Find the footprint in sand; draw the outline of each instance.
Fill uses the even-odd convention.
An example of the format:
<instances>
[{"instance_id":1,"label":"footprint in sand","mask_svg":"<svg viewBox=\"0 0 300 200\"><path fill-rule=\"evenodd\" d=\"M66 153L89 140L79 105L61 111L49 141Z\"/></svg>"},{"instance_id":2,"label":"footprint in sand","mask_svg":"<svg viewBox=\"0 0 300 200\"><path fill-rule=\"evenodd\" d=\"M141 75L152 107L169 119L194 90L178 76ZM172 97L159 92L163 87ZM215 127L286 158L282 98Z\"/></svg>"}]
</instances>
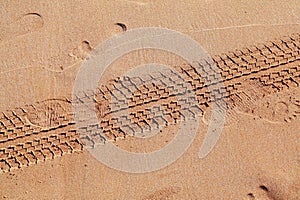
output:
<instances>
[{"instance_id":1,"label":"footprint in sand","mask_svg":"<svg viewBox=\"0 0 300 200\"><path fill-rule=\"evenodd\" d=\"M69 52L69 56L74 57L75 59L84 60L87 56L88 58L88 56L93 49L93 47L91 46L89 41L85 40L81 42L77 47L73 49Z\"/></svg>"},{"instance_id":2,"label":"footprint in sand","mask_svg":"<svg viewBox=\"0 0 300 200\"><path fill-rule=\"evenodd\" d=\"M37 13L28 13L24 15L23 15L20 17L15 21L11 23L6 26L2 27L0 31L0 41L7 41L19 36L23 35L36 31L40 29L44 26L44 21L41 15Z\"/></svg>"},{"instance_id":3,"label":"footprint in sand","mask_svg":"<svg viewBox=\"0 0 300 200\"><path fill-rule=\"evenodd\" d=\"M247 194L248 199L257 200L273 200L274 198L272 194L269 190L269 188L268 188L264 185L260 185L256 190L256 191L252 193L252 192Z\"/></svg>"},{"instance_id":4,"label":"footprint in sand","mask_svg":"<svg viewBox=\"0 0 300 200\"><path fill-rule=\"evenodd\" d=\"M281 200L285 199L294 200L299 199L298 196L298 186L297 188L298 179L283 178L279 178L277 174L277 176L278 177L269 179L268 183L266 184L260 184L249 193L247 194L246 199L251 200Z\"/></svg>"},{"instance_id":5,"label":"footprint in sand","mask_svg":"<svg viewBox=\"0 0 300 200\"><path fill-rule=\"evenodd\" d=\"M260 110L265 110L265 112L260 113L260 116L275 122L291 122L298 118L300 114L300 102L297 95L294 95L290 92L281 92L283 93L278 93L277 95L267 99L263 102L260 108L263 108Z\"/></svg>"}]
</instances>

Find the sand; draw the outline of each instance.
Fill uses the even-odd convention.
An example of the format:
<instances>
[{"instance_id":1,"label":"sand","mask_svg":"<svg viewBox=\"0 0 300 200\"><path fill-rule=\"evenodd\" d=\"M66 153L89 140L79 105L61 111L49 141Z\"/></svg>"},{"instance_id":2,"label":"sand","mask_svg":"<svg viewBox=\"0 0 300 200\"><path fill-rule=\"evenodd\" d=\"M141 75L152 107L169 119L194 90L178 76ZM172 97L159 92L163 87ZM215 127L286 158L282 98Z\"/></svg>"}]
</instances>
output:
<instances>
[{"instance_id":1,"label":"sand","mask_svg":"<svg viewBox=\"0 0 300 200\"><path fill-rule=\"evenodd\" d=\"M300 97L300 5L299 1L209 1L119 1L97 1L1 2L0 53L1 57L0 84L0 194L1 199L300 199L299 135ZM73 90L77 75L82 65L100 44L116 34L123 34L140 27L160 27L178 31L196 40L213 59L219 72L219 78L211 71L201 71L178 56L159 50L139 50L123 56L114 62L99 80L99 89L74 99ZM99 129L104 130L105 137L116 146L131 152L148 153L160 149L170 143L176 137L177 129L189 119L198 119L197 129L187 128L185 132L197 132L191 144L177 160L162 169L145 173L128 173L114 169L97 160L88 149L97 147L102 141L97 135L86 137L79 133L72 105L84 99L94 100ZM226 120L220 136L212 150L206 157L200 159L198 154L212 120L211 115L215 103L223 113L226 109ZM127 79L118 78L138 65L153 62L173 66L174 71L164 71L164 75L151 73L151 77L144 76L140 86L135 78ZM129 79L138 89L132 94L114 97L115 87L124 95ZM189 85L189 89L197 95L193 102L180 92L188 90L181 84L186 81ZM217 89L215 97L209 90L218 80L222 80L222 89ZM146 137L150 130L158 131L158 135L145 139L131 137L138 134ZM94 126L87 124L85 132L90 133ZM175 71L181 75L179 80Z\"/></svg>"}]
</instances>

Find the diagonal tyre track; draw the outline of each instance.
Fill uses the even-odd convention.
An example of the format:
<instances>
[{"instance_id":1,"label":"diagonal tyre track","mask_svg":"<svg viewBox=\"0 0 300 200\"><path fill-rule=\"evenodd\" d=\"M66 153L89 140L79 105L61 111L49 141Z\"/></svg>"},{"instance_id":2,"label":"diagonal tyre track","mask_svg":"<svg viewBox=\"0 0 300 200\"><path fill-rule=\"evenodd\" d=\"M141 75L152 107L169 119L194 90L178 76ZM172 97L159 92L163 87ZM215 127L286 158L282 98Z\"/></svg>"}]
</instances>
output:
<instances>
[{"instance_id":1,"label":"diagonal tyre track","mask_svg":"<svg viewBox=\"0 0 300 200\"><path fill-rule=\"evenodd\" d=\"M217 73L207 69L212 64L204 60L197 64L201 66L201 71L191 65L184 64L173 68L179 72L181 76L176 75L172 70L168 70L163 73L157 73L150 76L117 78L99 87L97 91L86 92L77 98L78 103L85 98L93 98L96 106L99 123L81 127L87 132L96 128L101 128L109 139L123 138L138 133L146 134L150 131L159 129L164 126L175 124L187 118L194 118L202 115L211 102L225 97L229 99L233 96L243 91L243 87L246 81L255 81L262 87L270 87L275 91L279 91L293 87L299 87L300 81L300 34L295 34L289 37L285 37L262 44L212 57L219 70ZM98 142L103 142L100 135L91 135L79 138L77 134L73 118L71 102L67 99L52 99L3 112L0 116L0 172L5 172L33 164L65 154L83 150L83 144L93 147ZM191 85L192 91L188 91L183 82ZM218 87L220 79L222 76L224 87ZM216 86L214 91L208 91L208 86ZM194 92L196 96L186 95L190 92ZM196 98L197 104L193 103L194 101L189 98Z\"/></svg>"}]
</instances>

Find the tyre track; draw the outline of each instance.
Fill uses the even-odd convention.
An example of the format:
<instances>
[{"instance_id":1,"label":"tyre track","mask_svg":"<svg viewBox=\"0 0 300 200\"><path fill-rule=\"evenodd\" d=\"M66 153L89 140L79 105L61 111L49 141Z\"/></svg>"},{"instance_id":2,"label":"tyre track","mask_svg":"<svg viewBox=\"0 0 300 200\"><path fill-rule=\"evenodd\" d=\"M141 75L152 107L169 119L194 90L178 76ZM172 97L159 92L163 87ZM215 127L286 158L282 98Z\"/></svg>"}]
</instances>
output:
<instances>
[{"instance_id":1,"label":"tyre track","mask_svg":"<svg viewBox=\"0 0 300 200\"><path fill-rule=\"evenodd\" d=\"M0 115L0 172L5 172L57 157L66 154L83 150L83 144L93 147L97 143L104 142L100 134L91 135L90 131L101 128L109 139L125 138L138 132L144 133L177 123L188 118L194 118L203 114L212 101L217 102L221 99L236 96L244 92L245 80L256 81L263 87L269 87L275 90L276 92L293 87L299 87L300 81L300 33L294 35L251 47L238 50L217 56L212 56L218 71L216 72L210 67L213 63L203 60L198 64L200 68L186 64L174 67L180 75L171 70L149 76L137 77L123 77L112 80L105 85L101 85L97 91L86 92L76 98L74 103L83 102L85 98L91 98L95 101L99 123L95 125L89 125L81 128L88 134L78 137L73 117L71 101L67 99L52 99L4 112ZM217 88L222 81L225 87ZM214 87L214 91L208 91L208 87ZM190 85L191 90L186 87L186 83ZM192 91L197 96L191 96Z\"/></svg>"}]
</instances>

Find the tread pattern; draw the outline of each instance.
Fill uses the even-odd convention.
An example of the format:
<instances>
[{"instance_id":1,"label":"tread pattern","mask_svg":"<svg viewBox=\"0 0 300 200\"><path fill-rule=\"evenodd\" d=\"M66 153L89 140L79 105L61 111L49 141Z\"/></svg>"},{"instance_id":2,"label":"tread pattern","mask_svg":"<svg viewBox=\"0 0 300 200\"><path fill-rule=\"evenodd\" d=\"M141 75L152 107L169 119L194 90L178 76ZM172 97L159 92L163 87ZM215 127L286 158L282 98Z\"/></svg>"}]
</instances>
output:
<instances>
[{"instance_id":1,"label":"tread pattern","mask_svg":"<svg viewBox=\"0 0 300 200\"><path fill-rule=\"evenodd\" d=\"M198 63L198 67L186 64L174 67L175 71L167 70L162 73L156 73L139 77L128 77L116 78L101 86L95 91L87 91L78 96L74 103L84 102L85 98L95 100L99 124L91 124L81 128L88 134L84 136L78 136L73 118L71 101L67 99L51 99L0 113L0 173L9 171L13 169L33 164L65 154L83 150L83 144L92 147L98 143L103 143L104 139L99 134L91 135L91 130L101 128L109 139L114 140L138 133L146 134L150 131L159 129L165 126L175 124L186 119L201 116L212 101L216 102L225 98L229 99L243 91L243 86L246 80L259 82L262 87L270 87L276 91L280 91L292 87L299 87L300 81L300 34L296 34L286 37L263 44L231 52L213 57L213 62L205 59ZM211 67L213 64L216 68ZM222 87L218 86L223 83Z\"/></svg>"}]
</instances>

